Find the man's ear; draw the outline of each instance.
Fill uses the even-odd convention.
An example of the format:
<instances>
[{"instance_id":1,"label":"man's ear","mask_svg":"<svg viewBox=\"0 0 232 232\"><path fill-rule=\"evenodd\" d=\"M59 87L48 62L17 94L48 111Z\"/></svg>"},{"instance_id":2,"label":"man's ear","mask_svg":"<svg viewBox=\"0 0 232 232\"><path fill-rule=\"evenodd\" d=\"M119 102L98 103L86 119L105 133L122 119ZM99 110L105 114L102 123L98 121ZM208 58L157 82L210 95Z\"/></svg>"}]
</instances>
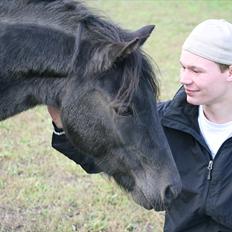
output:
<instances>
[{"instance_id":1,"label":"man's ear","mask_svg":"<svg viewBox=\"0 0 232 232\"><path fill-rule=\"evenodd\" d=\"M232 75L232 65L230 65L229 68L229 73L231 77Z\"/></svg>"},{"instance_id":2,"label":"man's ear","mask_svg":"<svg viewBox=\"0 0 232 232\"><path fill-rule=\"evenodd\" d=\"M227 81L228 81L232 82L232 65L230 65L228 70L228 74Z\"/></svg>"}]
</instances>

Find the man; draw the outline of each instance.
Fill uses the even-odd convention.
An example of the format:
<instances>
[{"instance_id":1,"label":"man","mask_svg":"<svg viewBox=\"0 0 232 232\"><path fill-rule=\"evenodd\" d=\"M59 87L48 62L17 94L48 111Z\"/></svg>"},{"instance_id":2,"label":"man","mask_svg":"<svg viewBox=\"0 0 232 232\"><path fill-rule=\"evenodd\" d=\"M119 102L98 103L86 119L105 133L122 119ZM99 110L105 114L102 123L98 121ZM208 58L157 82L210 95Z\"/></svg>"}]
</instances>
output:
<instances>
[{"instance_id":1,"label":"man","mask_svg":"<svg viewBox=\"0 0 232 232\"><path fill-rule=\"evenodd\" d=\"M183 45L180 60L181 68L180 81L183 86L177 93L173 100L167 102L159 103L158 108L163 128L166 135L183 182L183 189L179 197L175 199L171 207L166 212L164 231L171 232L232 232L232 189L231 185L232 181L232 24L224 20L206 20L197 26L188 37ZM72 160L75 154L64 135L62 139L58 135L54 135L53 144L55 148L69 156ZM98 168L94 169L94 163L90 160L83 161L82 158L79 163L89 172L99 172ZM49 108L53 121L62 127L60 122L59 115L55 109ZM90 166L84 166L88 163Z\"/></svg>"}]
</instances>

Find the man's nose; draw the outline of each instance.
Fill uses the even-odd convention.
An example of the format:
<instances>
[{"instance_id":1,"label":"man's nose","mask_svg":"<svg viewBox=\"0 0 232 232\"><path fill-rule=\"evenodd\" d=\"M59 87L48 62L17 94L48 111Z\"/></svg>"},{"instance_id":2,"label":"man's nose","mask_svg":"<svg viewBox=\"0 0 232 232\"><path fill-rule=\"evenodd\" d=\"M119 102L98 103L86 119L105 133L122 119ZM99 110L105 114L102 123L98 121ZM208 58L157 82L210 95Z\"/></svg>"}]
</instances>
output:
<instances>
[{"instance_id":1,"label":"man's nose","mask_svg":"<svg viewBox=\"0 0 232 232\"><path fill-rule=\"evenodd\" d=\"M193 83L192 76L190 71L186 69L185 69L181 71L180 78L180 83L183 85L189 85Z\"/></svg>"}]
</instances>

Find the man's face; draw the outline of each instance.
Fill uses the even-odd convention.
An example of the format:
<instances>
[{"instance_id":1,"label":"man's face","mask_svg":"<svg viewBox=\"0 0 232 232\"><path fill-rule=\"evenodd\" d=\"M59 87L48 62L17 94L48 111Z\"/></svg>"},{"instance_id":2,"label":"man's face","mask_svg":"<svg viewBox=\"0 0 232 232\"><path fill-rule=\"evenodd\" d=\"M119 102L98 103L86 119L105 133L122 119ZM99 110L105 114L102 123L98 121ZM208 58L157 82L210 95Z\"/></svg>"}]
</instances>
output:
<instances>
[{"instance_id":1,"label":"man's face","mask_svg":"<svg viewBox=\"0 0 232 232\"><path fill-rule=\"evenodd\" d=\"M188 103L195 105L210 105L220 103L229 100L227 99L229 88L231 89L231 82L228 81L229 71L221 72L219 66L215 63L211 61L186 51L182 51L180 61L181 66L180 79L181 84L183 84L185 91L187 95L187 99Z\"/></svg>"}]
</instances>

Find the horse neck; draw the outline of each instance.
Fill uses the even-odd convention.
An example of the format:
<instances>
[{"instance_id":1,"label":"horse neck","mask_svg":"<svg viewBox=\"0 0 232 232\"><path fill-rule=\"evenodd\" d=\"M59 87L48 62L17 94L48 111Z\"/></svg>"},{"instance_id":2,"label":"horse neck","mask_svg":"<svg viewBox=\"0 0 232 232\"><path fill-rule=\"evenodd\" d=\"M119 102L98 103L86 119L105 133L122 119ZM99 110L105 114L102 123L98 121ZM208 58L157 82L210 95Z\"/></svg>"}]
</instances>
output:
<instances>
[{"instance_id":1,"label":"horse neck","mask_svg":"<svg viewBox=\"0 0 232 232\"><path fill-rule=\"evenodd\" d=\"M30 87L31 85L31 90L33 95L37 100L39 104L48 105L50 105L56 107L60 107L62 99L62 97L64 94L66 90L66 86L68 82L68 77L64 77L64 78L40 78L33 80L31 80Z\"/></svg>"},{"instance_id":2,"label":"horse neck","mask_svg":"<svg viewBox=\"0 0 232 232\"><path fill-rule=\"evenodd\" d=\"M23 111L27 110L37 105L49 105L57 107L61 106L60 105L61 99L65 89L66 82L64 78L33 78L29 79L20 79L3 83L1 84L0 101L0 121L8 118Z\"/></svg>"}]
</instances>

